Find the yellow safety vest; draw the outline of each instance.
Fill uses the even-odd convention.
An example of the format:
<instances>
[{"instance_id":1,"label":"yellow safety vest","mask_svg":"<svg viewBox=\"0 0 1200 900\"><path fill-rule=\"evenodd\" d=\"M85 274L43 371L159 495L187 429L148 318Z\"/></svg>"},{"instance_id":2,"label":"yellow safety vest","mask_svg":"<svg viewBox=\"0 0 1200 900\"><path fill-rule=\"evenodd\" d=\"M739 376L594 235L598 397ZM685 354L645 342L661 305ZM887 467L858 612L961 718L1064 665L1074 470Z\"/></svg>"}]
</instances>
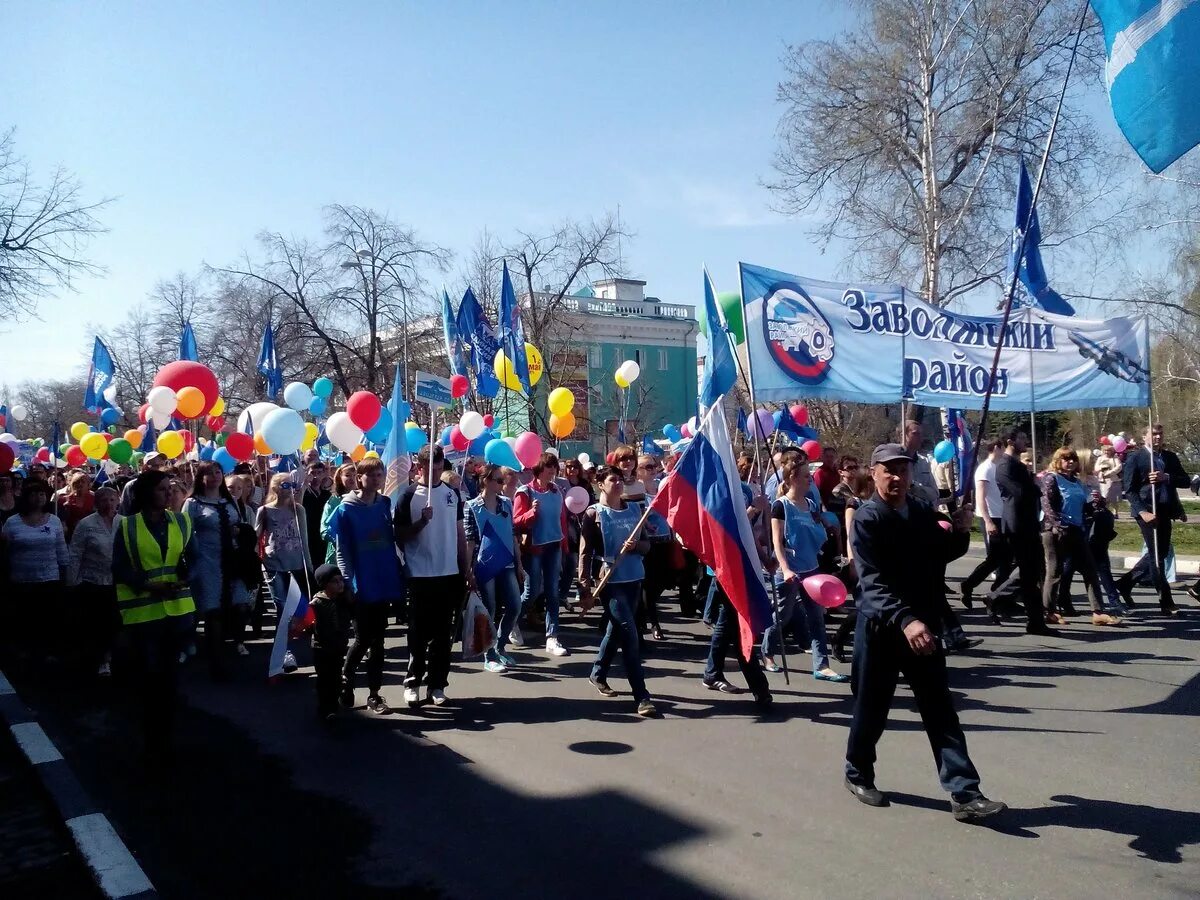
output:
<instances>
[{"instance_id":1,"label":"yellow safety vest","mask_svg":"<svg viewBox=\"0 0 1200 900\"><path fill-rule=\"evenodd\" d=\"M188 582L180 580L178 574L184 551L192 532L192 524L188 516L167 511L167 550L165 558L161 546L147 526L142 513L126 517L121 524L121 533L127 554L134 568L143 573L147 584L170 584L174 589L167 595L152 596L148 591L120 583L115 586L123 625L134 625L192 613L195 609Z\"/></svg>"}]
</instances>

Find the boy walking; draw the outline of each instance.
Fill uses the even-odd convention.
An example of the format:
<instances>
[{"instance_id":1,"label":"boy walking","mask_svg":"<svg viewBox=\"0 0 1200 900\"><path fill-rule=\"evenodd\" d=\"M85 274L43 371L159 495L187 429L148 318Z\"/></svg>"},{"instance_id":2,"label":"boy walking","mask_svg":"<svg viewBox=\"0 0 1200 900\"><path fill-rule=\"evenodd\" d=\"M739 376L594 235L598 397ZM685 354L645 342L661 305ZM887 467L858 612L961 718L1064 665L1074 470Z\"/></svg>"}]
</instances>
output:
<instances>
[{"instance_id":1,"label":"boy walking","mask_svg":"<svg viewBox=\"0 0 1200 900\"><path fill-rule=\"evenodd\" d=\"M353 597L346 589L345 582L338 568L331 564L323 564L316 569L315 580L318 591L310 602L315 618L312 636L312 652L317 684L317 714L322 721L330 722L336 718L339 695L342 689L343 677L342 669L349 639Z\"/></svg>"}]
</instances>

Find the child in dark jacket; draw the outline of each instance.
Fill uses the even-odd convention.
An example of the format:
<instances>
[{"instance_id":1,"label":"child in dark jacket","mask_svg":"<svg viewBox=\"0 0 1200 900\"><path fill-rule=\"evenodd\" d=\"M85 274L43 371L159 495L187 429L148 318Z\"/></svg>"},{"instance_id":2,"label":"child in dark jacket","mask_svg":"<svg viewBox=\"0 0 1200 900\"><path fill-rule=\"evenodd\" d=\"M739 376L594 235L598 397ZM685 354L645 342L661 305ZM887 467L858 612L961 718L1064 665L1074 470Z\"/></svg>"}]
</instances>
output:
<instances>
[{"instance_id":1,"label":"child in dark jacket","mask_svg":"<svg viewBox=\"0 0 1200 900\"><path fill-rule=\"evenodd\" d=\"M315 618L312 633L312 651L317 683L317 712L319 718L329 722L336 717L339 696L343 685L343 666L349 640L353 598L337 566L326 564L316 568L315 579L318 591L310 602Z\"/></svg>"}]
</instances>

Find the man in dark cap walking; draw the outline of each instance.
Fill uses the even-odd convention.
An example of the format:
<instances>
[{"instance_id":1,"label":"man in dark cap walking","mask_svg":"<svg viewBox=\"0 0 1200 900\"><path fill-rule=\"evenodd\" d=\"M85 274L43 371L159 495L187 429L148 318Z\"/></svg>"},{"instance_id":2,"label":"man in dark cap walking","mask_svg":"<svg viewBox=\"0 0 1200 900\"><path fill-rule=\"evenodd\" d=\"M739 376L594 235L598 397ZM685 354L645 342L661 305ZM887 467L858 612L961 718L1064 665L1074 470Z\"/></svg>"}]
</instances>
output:
<instances>
[{"instance_id":1,"label":"man in dark cap walking","mask_svg":"<svg viewBox=\"0 0 1200 900\"><path fill-rule=\"evenodd\" d=\"M968 548L973 509L965 503L949 519L925 501L909 496L913 458L899 443L876 446L871 458L871 471L876 493L857 510L849 536L859 575L856 600L858 609L853 672L856 695L846 757L846 788L866 805L877 807L889 805L886 796L875 787L876 744L883 734L900 673L905 676L913 692L923 724L937 761L942 787L951 794L951 811L959 821L977 821L1006 809L1005 804L987 799L980 790L978 773L971 762L949 689L944 649L939 641L945 604L945 564L963 555Z\"/></svg>"}]
</instances>

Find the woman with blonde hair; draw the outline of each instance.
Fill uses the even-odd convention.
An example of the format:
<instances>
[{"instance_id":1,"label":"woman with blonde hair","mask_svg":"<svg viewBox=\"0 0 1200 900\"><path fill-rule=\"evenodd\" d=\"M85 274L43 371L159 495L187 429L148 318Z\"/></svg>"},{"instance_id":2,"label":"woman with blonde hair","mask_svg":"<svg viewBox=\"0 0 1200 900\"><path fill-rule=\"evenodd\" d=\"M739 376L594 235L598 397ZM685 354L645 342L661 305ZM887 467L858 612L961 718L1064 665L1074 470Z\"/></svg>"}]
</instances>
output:
<instances>
[{"instance_id":1,"label":"woman with blonde hair","mask_svg":"<svg viewBox=\"0 0 1200 900\"><path fill-rule=\"evenodd\" d=\"M312 568L307 541L305 511L296 498L299 485L292 473L280 473L272 477L265 502L256 514L256 530L262 550L263 565L269 578L268 585L278 613L282 615L290 583L294 578L303 593L307 593L308 573ZM283 668L285 672L294 671L298 666L290 648L285 654ZM278 627L288 627L282 621Z\"/></svg>"},{"instance_id":2,"label":"woman with blonde hair","mask_svg":"<svg viewBox=\"0 0 1200 900\"><path fill-rule=\"evenodd\" d=\"M1078 478L1079 461L1077 452L1068 446L1055 450L1047 471L1041 480L1043 517L1042 536L1046 565L1046 574L1043 586L1043 600L1047 624L1062 624L1064 614L1072 614L1074 610L1069 597L1069 581L1063 578L1064 564L1069 561L1073 569L1082 575L1092 611L1092 623L1098 626L1118 625L1121 620L1103 612L1098 574L1087 540L1087 532L1092 514L1087 489Z\"/></svg>"}]
</instances>

